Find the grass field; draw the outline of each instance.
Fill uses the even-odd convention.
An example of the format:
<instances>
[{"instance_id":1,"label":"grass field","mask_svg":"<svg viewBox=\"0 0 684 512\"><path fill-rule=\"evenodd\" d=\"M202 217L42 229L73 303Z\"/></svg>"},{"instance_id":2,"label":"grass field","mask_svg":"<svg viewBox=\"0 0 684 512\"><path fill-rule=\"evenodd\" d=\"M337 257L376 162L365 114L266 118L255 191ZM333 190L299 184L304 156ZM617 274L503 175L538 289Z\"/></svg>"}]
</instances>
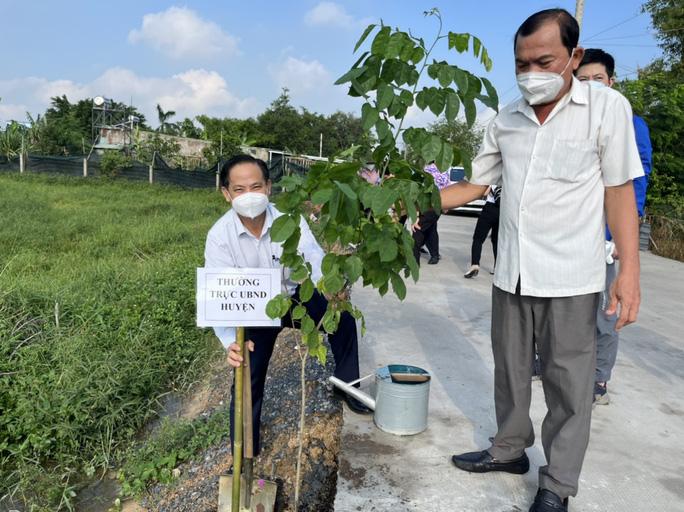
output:
<instances>
[{"instance_id":1,"label":"grass field","mask_svg":"<svg viewBox=\"0 0 684 512\"><path fill-rule=\"evenodd\" d=\"M204 240L209 226L226 210L223 198L215 191L193 191L120 181L62 178L43 175L0 175L0 483L0 498L11 491L34 510L68 509L75 481L104 471L154 414L160 395L171 389L182 389L195 379L219 347L212 334L194 327L194 268L202 265Z\"/></svg>"}]
</instances>

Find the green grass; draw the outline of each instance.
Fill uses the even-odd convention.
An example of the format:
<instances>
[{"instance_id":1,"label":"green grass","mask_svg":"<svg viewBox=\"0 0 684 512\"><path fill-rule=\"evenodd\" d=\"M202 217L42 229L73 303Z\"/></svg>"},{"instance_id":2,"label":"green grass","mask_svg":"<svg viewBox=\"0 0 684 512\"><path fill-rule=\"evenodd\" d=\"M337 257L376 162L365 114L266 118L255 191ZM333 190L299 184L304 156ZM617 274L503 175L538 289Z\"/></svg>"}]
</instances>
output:
<instances>
[{"instance_id":1,"label":"green grass","mask_svg":"<svg viewBox=\"0 0 684 512\"><path fill-rule=\"evenodd\" d=\"M181 389L196 378L219 348L211 332L195 328L195 267L202 266L204 241L208 228L225 210L226 204L216 191L192 191L118 181L63 178L41 175L0 175L0 483L0 498L8 489L27 503L30 511L68 509L75 481L108 468L155 412L159 396L170 389Z\"/></svg>"}]
</instances>

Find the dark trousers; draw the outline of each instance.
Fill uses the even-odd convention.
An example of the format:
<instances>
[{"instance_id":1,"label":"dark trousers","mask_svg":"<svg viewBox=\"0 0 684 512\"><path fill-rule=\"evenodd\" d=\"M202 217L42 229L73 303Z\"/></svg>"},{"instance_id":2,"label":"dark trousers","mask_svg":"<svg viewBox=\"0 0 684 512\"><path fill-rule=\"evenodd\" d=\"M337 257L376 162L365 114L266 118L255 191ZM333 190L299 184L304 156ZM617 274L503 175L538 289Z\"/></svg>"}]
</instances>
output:
<instances>
[{"instance_id":1,"label":"dark trousers","mask_svg":"<svg viewBox=\"0 0 684 512\"><path fill-rule=\"evenodd\" d=\"M419 261L420 255L420 250L424 244L433 258L439 256L439 237L437 229L437 224L439 216L435 211L431 210L419 215L419 219L420 229L413 232L414 246L414 255L417 261Z\"/></svg>"},{"instance_id":2,"label":"dark trousers","mask_svg":"<svg viewBox=\"0 0 684 512\"><path fill-rule=\"evenodd\" d=\"M254 342L254 351L250 353L251 385L252 399L254 454L258 455L260 448L260 422L266 376L270 359L272 354L276 339L283 327L245 328L245 339ZM359 379L358 346L358 339L355 319L347 312L343 312L340 319L338 330L328 338L336 365L334 376L347 382ZM313 297L304 305L314 322L318 323L323 316L327 307L327 300L318 291L314 291ZM231 432L231 446L233 445L234 433L233 429L234 421L234 384L231 390L230 416ZM282 320L282 326L292 326L293 321L289 312ZM293 300L299 300L299 288L293 296ZM293 326L297 327L299 323L295 322Z\"/></svg>"},{"instance_id":3,"label":"dark trousers","mask_svg":"<svg viewBox=\"0 0 684 512\"><path fill-rule=\"evenodd\" d=\"M495 262L497 257L498 228L499 226L499 206L495 203L487 202L483 208L477 222L473 236L473 241L471 251L471 265L479 265L483 243L484 243L490 230L491 230L491 239Z\"/></svg>"}]
</instances>

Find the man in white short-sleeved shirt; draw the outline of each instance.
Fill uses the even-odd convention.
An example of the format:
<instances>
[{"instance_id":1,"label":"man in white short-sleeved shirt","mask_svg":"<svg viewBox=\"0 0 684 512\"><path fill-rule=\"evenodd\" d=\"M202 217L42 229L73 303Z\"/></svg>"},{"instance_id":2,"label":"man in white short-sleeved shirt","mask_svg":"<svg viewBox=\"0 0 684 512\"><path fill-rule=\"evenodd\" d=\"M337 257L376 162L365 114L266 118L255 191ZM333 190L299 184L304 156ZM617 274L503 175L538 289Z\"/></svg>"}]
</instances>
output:
<instances>
[{"instance_id":1,"label":"man in white short-sleeved shirt","mask_svg":"<svg viewBox=\"0 0 684 512\"><path fill-rule=\"evenodd\" d=\"M529 415L533 345L538 344L548 413L541 429L547 464L539 469L539 489L530 512L567 511L568 497L576 495L580 472L589 437L596 351L596 306L605 282L604 226L606 217L621 256L622 267L611 291L610 311L620 306L619 328L636 320L640 300L637 214L631 179L644 175L633 132L631 105L614 89L594 90L576 80L572 74L582 60L583 50L578 47L579 28L574 18L564 9L550 9L534 14L519 27L515 39L516 78L523 98L503 108L488 127L480 153L475 157L471 182L461 182L442 191L442 208L453 208L481 196L488 185L503 184L497 260L492 299L492 341L495 365L495 402L498 430L490 449L453 456L452 460L459 469L474 472L502 471L525 474L530 466L524 449L534 444L534 432Z\"/></svg>"}]
</instances>

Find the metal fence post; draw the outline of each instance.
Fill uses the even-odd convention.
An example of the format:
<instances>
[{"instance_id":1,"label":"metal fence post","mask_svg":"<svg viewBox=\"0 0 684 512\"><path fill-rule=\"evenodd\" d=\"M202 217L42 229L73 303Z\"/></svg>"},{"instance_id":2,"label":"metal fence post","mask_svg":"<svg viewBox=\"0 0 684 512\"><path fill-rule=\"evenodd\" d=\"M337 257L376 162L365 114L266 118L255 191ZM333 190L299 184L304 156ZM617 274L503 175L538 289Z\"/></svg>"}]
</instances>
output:
<instances>
[{"instance_id":1,"label":"metal fence post","mask_svg":"<svg viewBox=\"0 0 684 512\"><path fill-rule=\"evenodd\" d=\"M83 161L83 177L87 177L88 175L88 162L87 158L84 158Z\"/></svg>"},{"instance_id":2,"label":"metal fence post","mask_svg":"<svg viewBox=\"0 0 684 512\"><path fill-rule=\"evenodd\" d=\"M215 189L218 191L220 188L220 173L219 169L220 165L221 164L217 163L217 168L215 178Z\"/></svg>"},{"instance_id":3,"label":"metal fence post","mask_svg":"<svg viewBox=\"0 0 684 512\"><path fill-rule=\"evenodd\" d=\"M19 154L20 173L20 174L24 173L25 167L24 154L23 152Z\"/></svg>"},{"instance_id":4,"label":"metal fence post","mask_svg":"<svg viewBox=\"0 0 684 512\"><path fill-rule=\"evenodd\" d=\"M156 150L153 154L153 157L151 162L149 166L149 182L151 185L154 181L154 164L156 157Z\"/></svg>"}]
</instances>

